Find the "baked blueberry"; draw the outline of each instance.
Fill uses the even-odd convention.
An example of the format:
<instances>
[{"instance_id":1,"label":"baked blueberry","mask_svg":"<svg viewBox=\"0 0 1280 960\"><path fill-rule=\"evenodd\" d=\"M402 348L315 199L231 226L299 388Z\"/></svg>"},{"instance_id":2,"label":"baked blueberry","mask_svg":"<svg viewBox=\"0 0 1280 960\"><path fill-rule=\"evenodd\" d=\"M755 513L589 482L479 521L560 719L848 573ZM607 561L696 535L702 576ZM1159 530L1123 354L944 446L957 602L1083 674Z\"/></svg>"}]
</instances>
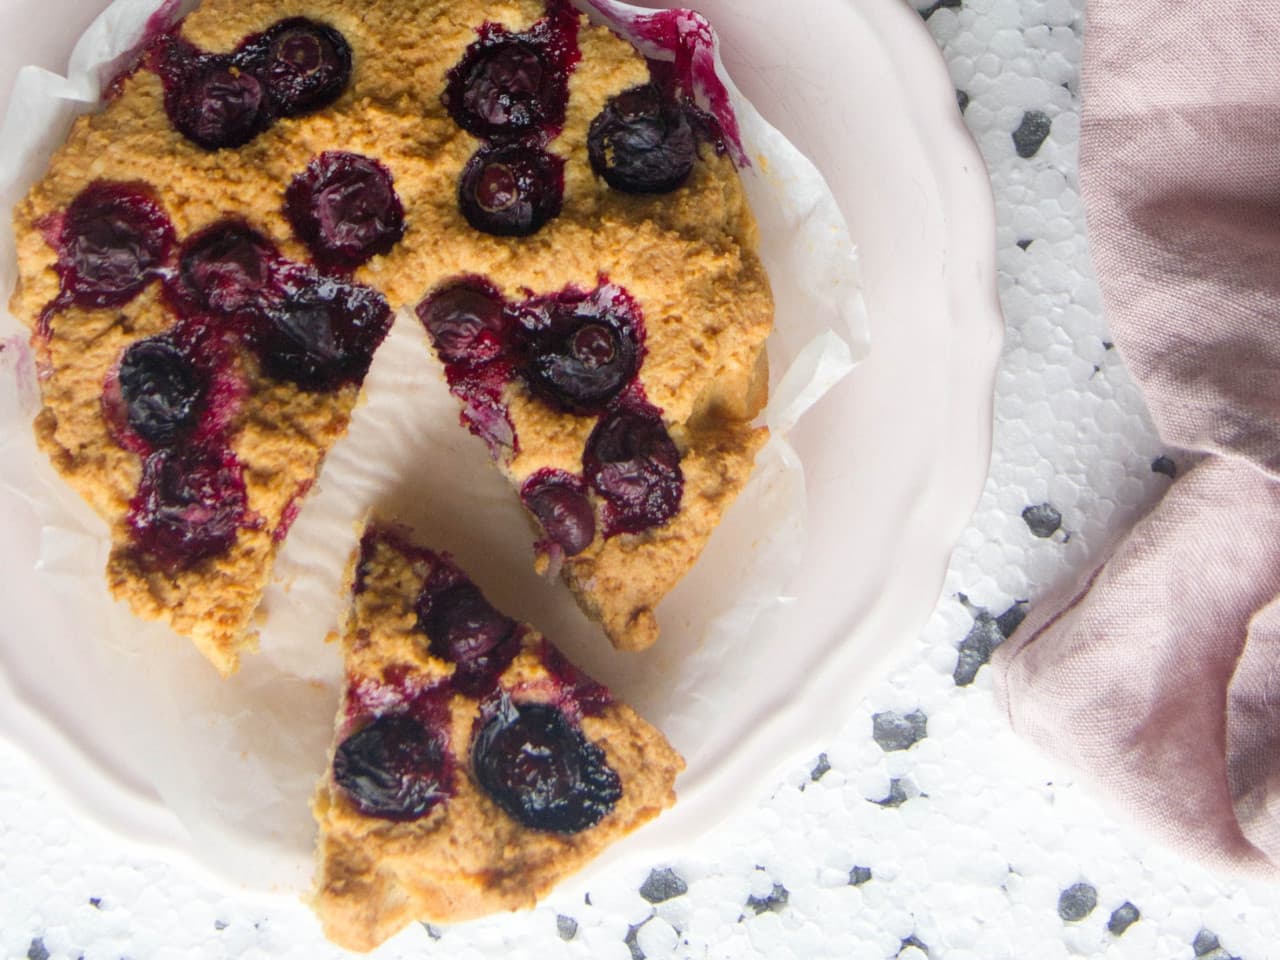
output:
<instances>
[{"instance_id":1,"label":"baked blueberry","mask_svg":"<svg viewBox=\"0 0 1280 960\"><path fill-rule=\"evenodd\" d=\"M567 834L578 833L595 825L612 810L622 794L621 782L600 748L586 740L580 729L571 723L561 711L550 704L516 704L504 699L476 731L472 748L472 763L479 786L509 815L530 829Z\"/></svg>"},{"instance_id":2,"label":"baked blueberry","mask_svg":"<svg viewBox=\"0 0 1280 960\"><path fill-rule=\"evenodd\" d=\"M514 333L519 372L531 391L553 407L575 413L598 413L632 381L640 362L640 327L638 310L629 297L616 286L606 285L589 294L572 292L526 302L519 307Z\"/></svg>"},{"instance_id":3,"label":"baked blueberry","mask_svg":"<svg viewBox=\"0 0 1280 960\"><path fill-rule=\"evenodd\" d=\"M56 269L60 279L64 298L79 306L90 307L120 306L129 301L155 277L157 269L167 260L174 241L174 230L164 210L144 186L97 180L81 191L68 207L58 234Z\"/></svg>"},{"instance_id":4,"label":"baked blueberry","mask_svg":"<svg viewBox=\"0 0 1280 960\"><path fill-rule=\"evenodd\" d=\"M425 593L418 603L419 625L428 636L432 654L452 663L461 663L491 651L509 637L515 629L515 622L499 613L485 598L474 584L462 581L440 591Z\"/></svg>"},{"instance_id":5,"label":"baked blueberry","mask_svg":"<svg viewBox=\"0 0 1280 960\"><path fill-rule=\"evenodd\" d=\"M520 35L492 34L469 48L460 62L450 73L444 100L457 125L480 138L514 138L549 125L558 126L563 120L567 89L564 76L548 62L541 46Z\"/></svg>"},{"instance_id":6,"label":"baked blueberry","mask_svg":"<svg viewBox=\"0 0 1280 960\"><path fill-rule=\"evenodd\" d=\"M239 147L249 142L270 124L272 119L269 102L260 79L237 66L232 58L224 56L202 56L197 59L167 87L165 100L166 110L175 129L192 142L207 150Z\"/></svg>"},{"instance_id":7,"label":"baked blueberry","mask_svg":"<svg viewBox=\"0 0 1280 960\"><path fill-rule=\"evenodd\" d=\"M352 51L343 34L329 26L299 16L278 22L260 36L247 40L240 49L238 59L262 81L276 114L286 117L300 116L326 107L340 96L351 80Z\"/></svg>"},{"instance_id":8,"label":"baked blueberry","mask_svg":"<svg viewBox=\"0 0 1280 960\"><path fill-rule=\"evenodd\" d=\"M318 264L325 268L354 269L378 254L385 254L402 238L404 230L404 210L395 190L390 172L379 161L354 153L329 150L313 159L304 172L295 176L286 192L285 212L298 238L308 246Z\"/></svg>"},{"instance_id":9,"label":"baked blueberry","mask_svg":"<svg viewBox=\"0 0 1280 960\"><path fill-rule=\"evenodd\" d=\"M560 212L563 194L563 159L540 149L520 143L479 150L464 168L459 183L459 205L464 216L474 229L493 235L522 237L533 234Z\"/></svg>"},{"instance_id":10,"label":"baked blueberry","mask_svg":"<svg viewBox=\"0 0 1280 960\"><path fill-rule=\"evenodd\" d=\"M232 218L220 221L195 234L185 242L179 255L173 293L181 308L225 314L235 314L261 306L271 288L273 268L282 260L273 243L242 220Z\"/></svg>"},{"instance_id":11,"label":"baked blueberry","mask_svg":"<svg viewBox=\"0 0 1280 960\"><path fill-rule=\"evenodd\" d=\"M657 413L648 408L623 406L603 416L588 438L583 457L584 473L588 483L606 502L604 517L606 537L622 533L637 533L663 524L678 512L683 492L683 476L680 465L680 454Z\"/></svg>"},{"instance_id":12,"label":"baked blueberry","mask_svg":"<svg viewBox=\"0 0 1280 960\"><path fill-rule=\"evenodd\" d=\"M389 329L392 317L387 301L373 289L336 278L324 276L307 267L290 263L276 272L275 290L256 318L250 341L267 375L294 384L303 390L324 391L362 382L375 351Z\"/></svg>"},{"instance_id":13,"label":"baked blueberry","mask_svg":"<svg viewBox=\"0 0 1280 960\"><path fill-rule=\"evenodd\" d=\"M528 510L538 519L548 540L560 547L565 557L572 557L582 552L594 539L596 527L594 511L582 480L562 471L546 469L539 471L525 481L521 489L521 499Z\"/></svg>"},{"instance_id":14,"label":"baked blueberry","mask_svg":"<svg viewBox=\"0 0 1280 960\"><path fill-rule=\"evenodd\" d=\"M505 350L507 322L502 299L492 287L479 278L468 278L453 283L424 299L416 308L417 315L425 327L441 360L446 363L478 363L493 359Z\"/></svg>"},{"instance_id":15,"label":"baked blueberry","mask_svg":"<svg viewBox=\"0 0 1280 960\"><path fill-rule=\"evenodd\" d=\"M611 99L593 121L588 132L588 156L593 170L615 189L629 193L644 194L665 193L676 189L687 179L697 157L696 136L685 109L665 98L654 84L649 84L627 90Z\"/></svg>"},{"instance_id":16,"label":"baked blueberry","mask_svg":"<svg viewBox=\"0 0 1280 960\"><path fill-rule=\"evenodd\" d=\"M453 793L452 766L443 736L430 730L413 716L403 713L388 713L378 717L340 743L336 749L333 762L333 779L360 812L368 816L397 821L411 821L425 815Z\"/></svg>"},{"instance_id":17,"label":"baked blueberry","mask_svg":"<svg viewBox=\"0 0 1280 960\"><path fill-rule=\"evenodd\" d=\"M247 518L247 499L241 464L230 450L195 446L157 450L144 459L140 486L130 505L127 521L134 544L151 563L171 573L191 567L205 559L227 552Z\"/></svg>"},{"instance_id":18,"label":"baked blueberry","mask_svg":"<svg viewBox=\"0 0 1280 960\"><path fill-rule=\"evenodd\" d=\"M134 432L156 447L170 446L188 435L198 421L208 384L205 375L170 337L160 335L136 342L125 351L119 367L118 379L128 425Z\"/></svg>"}]
</instances>

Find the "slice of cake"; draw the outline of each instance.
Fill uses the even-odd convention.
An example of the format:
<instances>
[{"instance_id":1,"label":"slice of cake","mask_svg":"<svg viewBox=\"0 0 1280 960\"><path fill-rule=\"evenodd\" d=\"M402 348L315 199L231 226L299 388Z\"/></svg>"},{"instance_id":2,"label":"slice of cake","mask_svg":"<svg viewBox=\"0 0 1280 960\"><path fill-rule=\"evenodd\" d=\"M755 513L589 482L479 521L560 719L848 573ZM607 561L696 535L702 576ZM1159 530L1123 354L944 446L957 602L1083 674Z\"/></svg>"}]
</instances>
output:
<instances>
[{"instance_id":1,"label":"slice of cake","mask_svg":"<svg viewBox=\"0 0 1280 960\"><path fill-rule=\"evenodd\" d=\"M486 23L450 71L445 97L450 116L474 150L457 183L458 216L444 218L438 266L452 262L451 274L431 287L417 308L469 428L485 440L495 461L519 493L538 532L537 564L544 571L560 571L581 604L620 649L643 649L659 635L653 609L688 570L748 477L767 432L751 424L767 398L766 338L772 327L772 303L767 279L757 256L757 228L716 120L698 109L678 68L685 50L674 50L675 63L649 63L614 34L592 29L576 35L581 60L563 57L576 25L557 16L552 5L546 17L521 30ZM433 273L411 268L397 275L414 279ZM415 249L397 253L412 264ZM535 86L532 76L555 78Z\"/></svg>"},{"instance_id":2,"label":"slice of cake","mask_svg":"<svg viewBox=\"0 0 1280 960\"><path fill-rule=\"evenodd\" d=\"M674 801L673 781L684 763L659 733L573 666L540 633L497 612L449 558L412 545L395 528L371 527L364 534L354 566L352 605L342 638L346 677L330 771L317 790L313 808L319 825L318 875L313 904L330 939L350 949L370 950L413 920L447 922L531 906L559 881Z\"/></svg>"}]
</instances>

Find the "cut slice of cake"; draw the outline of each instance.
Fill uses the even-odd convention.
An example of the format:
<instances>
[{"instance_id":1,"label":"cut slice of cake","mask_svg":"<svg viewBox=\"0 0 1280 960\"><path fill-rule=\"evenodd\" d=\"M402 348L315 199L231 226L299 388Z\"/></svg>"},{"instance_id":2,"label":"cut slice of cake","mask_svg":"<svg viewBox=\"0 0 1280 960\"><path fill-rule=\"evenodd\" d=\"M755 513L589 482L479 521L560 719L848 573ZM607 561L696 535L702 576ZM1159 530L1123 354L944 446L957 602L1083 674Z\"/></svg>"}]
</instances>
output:
<instances>
[{"instance_id":1,"label":"cut slice of cake","mask_svg":"<svg viewBox=\"0 0 1280 960\"><path fill-rule=\"evenodd\" d=\"M684 763L659 732L570 664L544 636L494 610L475 585L447 557L413 545L398 529L374 526L365 531L353 568L352 605L342 638L346 677L332 761L313 803L319 829L318 874L313 904L330 939L350 949L369 950L412 921L451 922L531 906L567 875L674 802L673 782Z\"/></svg>"},{"instance_id":2,"label":"cut slice of cake","mask_svg":"<svg viewBox=\"0 0 1280 960\"><path fill-rule=\"evenodd\" d=\"M495 461L518 492L538 531L537 564L542 571L560 571L588 615L599 621L615 646L636 651L652 645L659 633L654 608L689 569L748 477L767 432L752 425L768 397L765 340L772 329L773 306L767 277L757 255L757 227L716 119L699 110L677 64L651 63L615 35L594 29L578 35L582 56L564 85L547 84L535 98L524 86L531 62L554 74L558 69L555 15L522 31L487 25L451 70L446 96L451 118L476 146L457 186L462 219L445 220L446 229L470 238L448 249L455 271L427 289L417 308L468 427L485 440ZM410 280L430 274L410 268L397 274Z\"/></svg>"}]
</instances>

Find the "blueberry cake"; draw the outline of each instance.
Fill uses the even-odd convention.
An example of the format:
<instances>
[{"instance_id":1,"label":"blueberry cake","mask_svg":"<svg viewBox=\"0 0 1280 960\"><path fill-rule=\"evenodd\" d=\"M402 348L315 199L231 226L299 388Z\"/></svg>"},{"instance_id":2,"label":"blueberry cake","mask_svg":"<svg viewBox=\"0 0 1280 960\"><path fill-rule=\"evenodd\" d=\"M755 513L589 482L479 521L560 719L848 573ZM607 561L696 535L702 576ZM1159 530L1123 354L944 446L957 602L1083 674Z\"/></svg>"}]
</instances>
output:
<instances>
[{"instance_id":1,"label":"blueberry cake","mask_svg":"<svg viewBox=\"0 0 1280 960\"><path fill-rule=\"evenodd\" d=\"M674 801L673 782L684 763L659 733L574 666L534 629L500 614L448 558L413 545L395 528L374 526L365 532L353 567L351 611L341 639L347 678L331 762L313 803L319 827L318 874L313 903L330 939L350 949L369 950L413 920L447 922L528 906L619 837L652 818Z\"/></svg>"},{"instance_id":2,"label":"blueberry cake","mask_svg":"<svg viewBox=\"0 0 1280 960\"><path fill-rule=\"evenodd\" d=\"M559 571L618 647L643 648L657 637L652 607L687 570L746 478L765 433L751 425L766 395L763 343L773 321L768 282L757 258L755 225L716 120L693 107L677 65L650 63L610 30L590 24L563 0L208 0L196 13L150 37L134 68L112 83L102 110L78 120L44 176L15 210L20 280L10 306L31 327L44 401L35 432L56 467L111 525L110 588L141 616L169 621L225 673L254 645L253 618L277 551L332 445L345 431L371 361L398 307L414 307L470 429L482 437L530 512L540 568Z\"/></svg>"}]
</instances>

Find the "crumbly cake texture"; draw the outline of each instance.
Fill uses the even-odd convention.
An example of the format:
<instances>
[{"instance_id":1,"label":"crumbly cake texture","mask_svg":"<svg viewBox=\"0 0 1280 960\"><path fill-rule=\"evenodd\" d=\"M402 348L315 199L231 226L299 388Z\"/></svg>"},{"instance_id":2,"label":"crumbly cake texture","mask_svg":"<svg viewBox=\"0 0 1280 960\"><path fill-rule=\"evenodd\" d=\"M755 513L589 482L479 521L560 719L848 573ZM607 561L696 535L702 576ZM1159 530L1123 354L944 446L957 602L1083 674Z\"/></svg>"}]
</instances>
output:
<instances>
[{"instance_id":1,"label":"crumbly cake texture","mask_svg":"<svg viewBox=\"0 0 1280 960\"><path fill-rule=\"evenodd\" d=\"M130 343L172 330L177 319L159 281L148 283L128 302L103 306L57 303L61 292L56 227L76 199L98 182L139 186L172 222L174 249L229 217L247 224L291 263L310 264L315 259L286 214L286 189L319 155L340 150L368 157L388 173L404 212L403 237L350 272L350 280L378 291L393 305L413 305L455 277L479 276L507 299L597 288L605 280L626 290L644 316L644 357L634 383L679 448L684 489L678 512L659 527L605 537L601 530L576 557L539 553L539 566L558 566L581 603L620 648L642 649L657 637L652 608L689 567L748 475L765 432L749 425L764 403L766 378L763 345L773 318L767 279L756 255L756 228L731 159L703 141L684 185L658 197L612 190L586 159L589 125L614 96L650 79L645 60L609 30L578 23L564 118L544 148L563 160L563 209L531 237L492 236L473 229L458 207L459 174L485 141L460 128L442 101L447 79L487 23L517 34L549 16L542 2L405 2L401 0L208 0L182 23L178 36L203 51L221 54L289 17L304 17L337 30L351 49L351 80L335 101L314 113L280 117L240 146L208 150L179 133L167 114L162 78L144 65L122 80L102 110L81 118L15 214L20 279L10 307L32 329L44 398L35 433L56 467L111 525L110 588L141 616L166 620L227 674L256 642L252 621L280 542L332 443L342 436L359 393L359 376L325 392L304 390L264 373L261 357L238 347L229 363L240 385L224 442L243 469L245 510L229 548L178 569L155 564L132 543L127 515L143 481L145 456L123 444L103 411L103 391ZM518 487L545 467L581 474L583 446L597 418L553 410L512 379L501 397L519 444L497 452L501 468ZM173 252L155 273L173 270Z\"/></svg>"},{"instance_id":2,"label":"crumbly cake texture","mask_svg":"<svg viewBox=\"0 0 1280 960\"><path fill-rule=\"evenodd\" d=\"M454 922L498 911L530 907L566 876L675 801L673 782L684 763L659 732L566 662L533 628L505 619L481 600L472 602L463 618L440 606L473 586L445 557L410 545L397 531L370 528L353 567L353 602L342 638L346 683L330 769L312 803L319 827L317 880L312 902L330 940L350 949L368 951L412 921ZM501 711L528 716L538 710L553 718L571 753L579 735L590 745L571 763L554 757L559 740L518 747L514 754L483 756L478 744L502 741L484 733L503 726ZM537 829L506 810L476 768L492 761L517 769L502 782L523 784L536 809L518 816L542 820ZM371 746L372 731L392 729L407 716L419 719L438 746L427 763L384 736ZM457 622L466 618L470 633L460 638ZM537 806L553 794L561 806ZM602 776L599 760L613 773Z\"/></svg>"}]
</instances>

